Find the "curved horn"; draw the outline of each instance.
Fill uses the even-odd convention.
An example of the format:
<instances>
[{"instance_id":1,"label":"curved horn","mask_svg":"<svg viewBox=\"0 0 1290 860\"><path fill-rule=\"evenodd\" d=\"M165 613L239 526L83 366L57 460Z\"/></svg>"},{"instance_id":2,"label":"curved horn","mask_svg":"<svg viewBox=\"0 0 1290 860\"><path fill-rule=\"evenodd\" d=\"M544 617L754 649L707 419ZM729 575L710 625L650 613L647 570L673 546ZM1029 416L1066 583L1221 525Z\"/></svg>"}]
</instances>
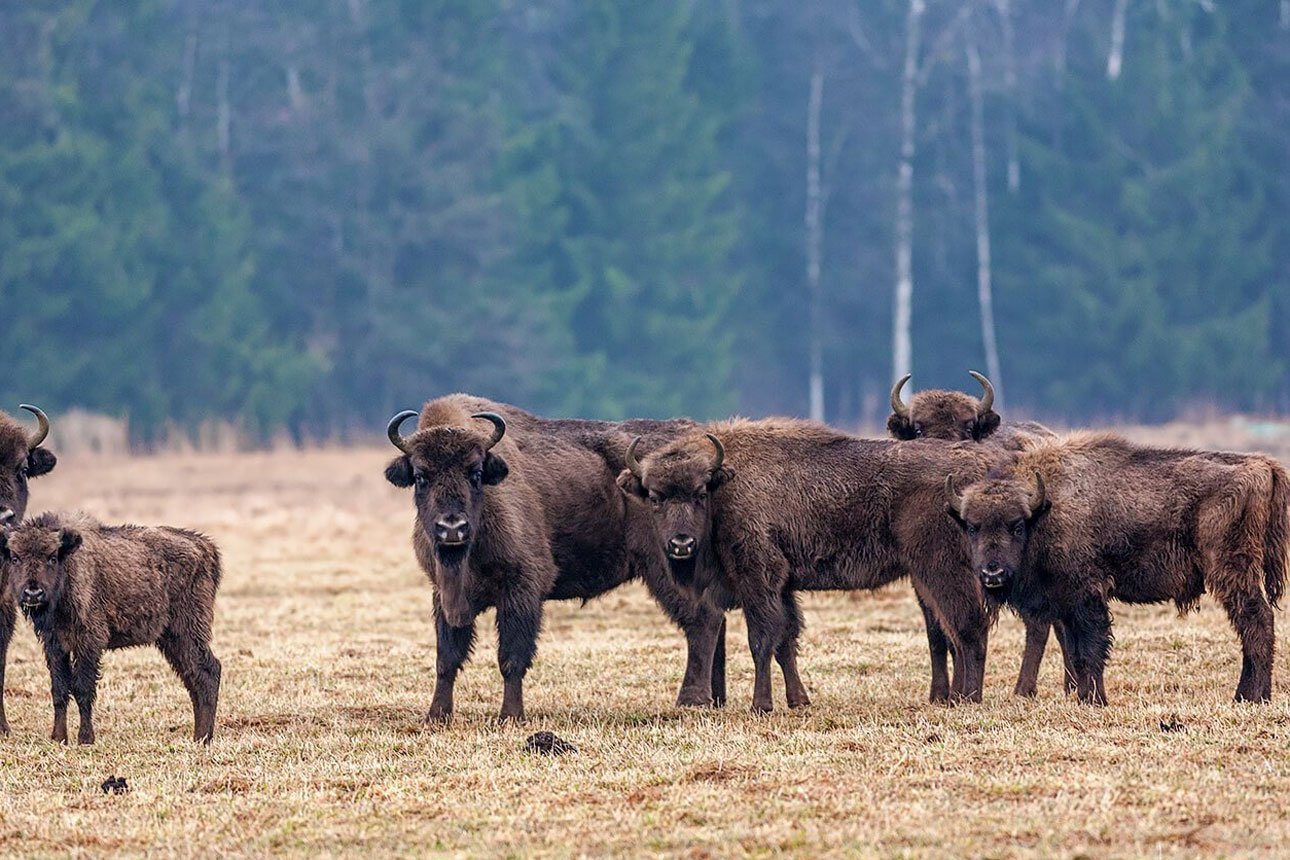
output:
<instances>
[{"instance_id":1,"label":"curved horn","mask_svg":"<svg viewBox=\"0 0 1290 860\"><path fill-rule=\"evenodd\" d=\"M31 412L36 418L38 422L38 428L28 441L28 445L29 449L34 449L44 441L48 434L50 427L49 419L43 411L37 407L27 404L20 404L19 408Z\"/></svg>"},{"instance_id":2,"label":"curved horn","mask_svg":"<svg viewBox=\"0 0 1290 860\"><path fill-rule=\"evenodd\" d=\"M394 416L390 421L387 427L387 435L391 443L402 452L406 454L410 453L407 448L405 439L400 435L399 428L406 419L416 416L418 413L412 410L404 410Z\"/></svg>"},{"instance_id":3,"label":"curved horn","mask_svg":"<svg viewBox=\"0 0 1290 860\"><path fill-rule=\"evenodd\" d=\"M1030 498L1029 503L1030 511L1032 514L1041 509L1046 501L1046 487L1043 479L1039 472L1035 471L1036 489L1034 493Z\"/></svg>"},{"instance_id":4,"label":"curved horn","mask_svg":"<svg viewBox=\"0 0 1290 860\"><path fill-rule=\"evenodd\" d=\"M903 419L908 420L910 416L909 407L901 401L901 391L912 377L912 374L905 374L896 382L891 391L890 398L890 402L893 413Z\"/></svg>"},{"instance_id":5,"label":"curved horn","mask_svg":"<svg viewBox=\"0 0 1290 860\"><path fill-rule=\"evenodd\" d=\"M963 497L955 490L954 483L954 476L950 474L946 476L945 485L945 489L949 502L950 507L958 514L962 514Z\"/></svg>"},{"instance_id":6,"label":"curved horn","mask_svg":"<svg viewBox=\"0 0 1290 860\"><path fill-rule=\"evenodd\" d=\"M983 394L979 404L978 415L983 415L991 410L993 406L995 398L995 390L989 379L982 374L975 371L969 371L969 375L973 377L983 388Z\"/></svg>"},{"instance_id":7,"label":"curved horn","mask_svg":"<svg viewBox=\"0 0 1290 860\"><path fill-rule=\"evenodd\" d=\"M505 420L498 414L491 412L479 412L470 417L482 419L489 421L494 425L494 432L485 446L485 451L489 450L499 442L505 434L507 427Z\"/></svg>"},{"instance_id":8,"label":"curved horn","mask_svg":"<svg viewBox=\"0 0 1290 860\"><path fill-rule=\"evenodd\" d=\"M641 436L637 436L632 442L626 452L626 464L632 475L639 480L642 478L640 462L637 460L635 452L641 440Z\"/></svg>"},{"instance_id":9,"label":"curved horn","mask_svg":"<svg viewBox=\"0 0 1290 860\"><path fill-rule=\"evenodd\" d=\"M716 473L723 465L725 455L725 451L724 447L718 438L710 433L706 433L706 437L710 440L714 447L716 452L714 461L711 467L711 472Z\"/></svg>"}]
</instances>

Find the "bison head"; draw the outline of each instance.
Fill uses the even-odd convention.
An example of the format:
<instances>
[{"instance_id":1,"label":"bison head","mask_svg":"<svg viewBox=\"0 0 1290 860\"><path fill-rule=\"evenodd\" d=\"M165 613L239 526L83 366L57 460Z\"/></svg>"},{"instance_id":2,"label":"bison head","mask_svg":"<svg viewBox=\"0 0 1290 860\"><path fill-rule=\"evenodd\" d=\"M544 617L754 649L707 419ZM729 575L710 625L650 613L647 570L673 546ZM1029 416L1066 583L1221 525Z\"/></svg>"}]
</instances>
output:
<instances>
[{"instance_id":1,"label":"bison head","mask_svg":"<svg viewBox=\"0 0 1290 860\"><path fill-rule=\"evenodd\" d=\"M888 419L887 426L891 437L902 440L922 438L950 441L981 441L997 430L1002 419L993 409L995 393L992 385L985 375L969 370L970 375L980 383L983 389L982 399L978 400L960 392L940 390L929 390L915 394L907 406L901 399L901 391L912 375L906 374L892 388L890 399L893 412Z\"/></svg>"},{"instance_id":2,"label":"bison head","mask_svg":"<svg viewBox=\"0 0 1290 860\"><path fill-rule=\"evenodd\" d=\"M0 557L8 568L9 580L12 597L29 617L37 618L50 608L58 604L66 579L64 570L66 559L81 546L82 538L76 529L52 527L38 520L23 524L10 531L0 531Z\"/></svg>"},{"instance_id":3,"label":"bison head","mask_svg":"<svg viewBox=\"0 0 1290 860\"><path fill-rule=\"evenodd\" d=\"M724 447L716 436L709 433L701 437L675 442L647 456L643 463L636 460L639 437L629 447L626 458L627 468L620 473L617 482L626 495L647 503L657 538L679 579L689 580L694 562L705 548L711 533L711 493L732 477L732 468L724 464Z\"/></svg>"},{"instance_id":4,"label":"bison head","mask_svg":"<svg viewBox=\"0 0 1290 860\"><path fill-rule=\"evenodd\" d=\"M406 438L399 434L400 424L417 413L405 410L388 422L387 434L392 444L403 453L386 467L387 481L400 488L413 487L418 522L441 564L450 568L461 567L480 529L484 503L484 487L497 484L506 478L509 469L502 457L491 450L502 438L506 430L505 420L495 413L481 412L470 416L493 424L492 433L484 433L475 427L433 426L423 428Z\"/></svg>"},{"instance_id":5,"label":"bison head","mask_svg":"<svg viewBox=\"0 0 1290 860\"><path fill-rule=\"evenodd\" d=\"M37 431L29 434L14 420L0 412L0 526L16 524L25 514L29 496L28 485L29 479L48 473L55 467L57 460L52 452L41 446L49 432L49 421L45 413L36 407L24 404L19 407L34 414L38 423Z\"/></svg>"},{"instance_id":6,"label":"bison head","mask_svg":"<svg viewBox=\"0 0 1290 860\"><path fill-rule=\"evenodd\" d=\"M962 528L969 540L971 563L986 589L998 595L1006 595L1022 565L1031 532L1036 522L1050 507L1043 478L1036 472L1034 489L1013 478L987 476L985 480L969 486L961 495L955 490L953 476L947 476L945 487L947 498L947 512Z\"/></svg>"}]
</instances>

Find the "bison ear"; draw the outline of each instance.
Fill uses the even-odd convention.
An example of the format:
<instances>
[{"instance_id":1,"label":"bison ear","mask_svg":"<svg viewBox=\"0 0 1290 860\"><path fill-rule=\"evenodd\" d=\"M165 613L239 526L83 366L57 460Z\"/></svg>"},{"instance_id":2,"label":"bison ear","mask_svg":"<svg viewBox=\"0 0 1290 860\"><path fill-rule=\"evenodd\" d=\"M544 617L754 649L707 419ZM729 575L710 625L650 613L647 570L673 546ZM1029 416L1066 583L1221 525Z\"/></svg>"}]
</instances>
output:
<instances>
[{"instance_id":1,"label":"bison ear","mask_svg":"<svg viewBox=\"0 0 1290 860\"><path fill-rule=\"evenodd\" d=\"M36 477L48 473L56 466L57 459L54 453L43 447L38 447L28 453L28 477Z\"/></svg>"},{"instance_id":2,"label":"bison ear","mask_svg":"<svg viewBox=\"0 0 1290 860\"><path fill-rule=\"evenodd\" d=\"M1046 497L1031 513L1027 520L1027 525L1032 526L1045 514L1051 509L1051 502Z\"/></svg>"},{"instance_id":3,"label":"bison ear","mask_svg":"<svg viewBox=\"0 0 1290 860\"><path fill-rule=\"evenodd\" d=\"M707 488L709 492L715 491L725 483L734 477L736 473L733 467L728 465L723 465L711 475L707 484Z\"/></svg>"},{"instance_id":4,"label":"bison ear","mask_svg":"<svg viewBox=\"0 0 1290 860\"><path fill-rule=\"evenodd\" d=\"M616 483L622 492L629 496L633 496L641 498L646 498L648 494L640 480L634 475L630 469L623 469L616 479Z\"/></svg>"},{"instance_id":5,"label":"bison ear","mask_svg":"<svg viewBox=\"0 0 1290 860\"><path fill-rule=\"evenodd\" d=\"M405 455L394 458L387 466L385 472L386 480L394 486L402 488L410 487L414 482L413 468L409 458Z\"/></svg>"},{"instance_id":6,"label":"bison ear","mask_svg":"<svg viewBox=\"0 0 1290 860\"><path fill-rule=\"evenodd\" d=\"M509 467L503 458L499 455L490 452L485 455L483 470L483 483L487 485L497 485L509 475Z\"/></svg>"},{"instance_id":7,"label":"bison ear","mask_svg":"<svg viewBox=\"0 0 1290 860\"><path fill-rule=\"evenodd\" d=\"M0 530L0 558L7 562L10 558L10 553L8 545L8 533L7 529Z\"/></svg>"},{"instance_id":8,"label":"bison ear","mask_svg":"<svg viewBox=\"0 0 1290 860\"><path fill-rule=\"evenodd\" d=\"M1000 425L1001 419L998 413L991 409L978 417L975 423L973 436L975 440L979 441L988 437L996 431Z\"/></svg>"},{"instance_id":9,"label":"bison ear","mask_svg":"<svg viewBox=\"0 0 1290 860\"><path fill-rule=\"evenodd\" d=\"M77 550L82 544L82 537L79 531L69 528L65 528L59 531L59 537L60 543L58 552L58 556L60 560L66 559L69 555Z\"/></svg>"},{"instance_id":10,"label":"bison ear","mask_svg":"<svg viewBox=\"0 0 1290 860\"><path fill-rule=\"evenodd\" d=\"M892 413L887 420L887 428L890 435L897 440L912 440L916 438L912 422L908 419L894 413Z\"/></svg>"}]
</instances>

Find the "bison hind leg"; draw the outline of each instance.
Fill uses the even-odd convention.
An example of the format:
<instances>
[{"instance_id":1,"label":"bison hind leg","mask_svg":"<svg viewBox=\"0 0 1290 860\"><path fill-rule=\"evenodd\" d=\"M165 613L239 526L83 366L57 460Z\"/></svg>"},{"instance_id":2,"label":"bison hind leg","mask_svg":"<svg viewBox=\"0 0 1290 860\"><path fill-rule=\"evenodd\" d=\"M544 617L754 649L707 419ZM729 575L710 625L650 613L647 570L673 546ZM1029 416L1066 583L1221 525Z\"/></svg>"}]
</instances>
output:
<instances>
[{"instance_id":1,"label":"bison hind leg","mask_svg":"<svg viewBox=\"0 0 1290 860\"><path fill-rule=\"evenodd\" d=\"M194 741L208 744L213 736L223 667L204 640L191 636L167 631L157 643L159 648L188 691L194 712Z\"/></svg>"},{"instance_id":2,"label":"bison hind leg","mask_svg":"<svg viewBox=\"0 0 1290 860\"><path fill-rule=\"evenodd\" d=\"M1268 702L1271 698L1272 688L1272 671L1275 640L1273 611L1260 591L1242 594L1226 594L1221 597L1222 602L1241 642L1242 650L1242 670L1235 696L1236 701Z\"/></svg>"}]
</instances>

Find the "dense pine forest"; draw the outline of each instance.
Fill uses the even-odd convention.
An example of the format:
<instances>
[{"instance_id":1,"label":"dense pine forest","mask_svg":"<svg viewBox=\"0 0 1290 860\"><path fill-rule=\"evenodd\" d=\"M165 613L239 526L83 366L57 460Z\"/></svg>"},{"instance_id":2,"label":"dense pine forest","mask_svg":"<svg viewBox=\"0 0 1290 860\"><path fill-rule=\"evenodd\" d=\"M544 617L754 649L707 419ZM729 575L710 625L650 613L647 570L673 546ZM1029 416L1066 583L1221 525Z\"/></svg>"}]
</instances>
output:
<instances>
[{"instance_id":1,"label":"dense pine forest","mask_svg":"<svg viewBox=\"0 0 1290 860\"><path fill-rule=\"evenodd\" d=\"M468 390L555 415L812 414L845 426L882 418L892 377L911 369L916 385L972 388L968 367L990 372L1009 408L1057 421L1166 420L1193 409L1290 411L1290 3L1285 0L655 0L470 0L27 2L0 3L0 293L6 313L0 345L0 405L34 401L53 411L74 406L127 418L135 440L145 443L169 423L233 420L255 435L330 436L380 426L392 412L448 391Z\"/></svg>"}]
</instances>

